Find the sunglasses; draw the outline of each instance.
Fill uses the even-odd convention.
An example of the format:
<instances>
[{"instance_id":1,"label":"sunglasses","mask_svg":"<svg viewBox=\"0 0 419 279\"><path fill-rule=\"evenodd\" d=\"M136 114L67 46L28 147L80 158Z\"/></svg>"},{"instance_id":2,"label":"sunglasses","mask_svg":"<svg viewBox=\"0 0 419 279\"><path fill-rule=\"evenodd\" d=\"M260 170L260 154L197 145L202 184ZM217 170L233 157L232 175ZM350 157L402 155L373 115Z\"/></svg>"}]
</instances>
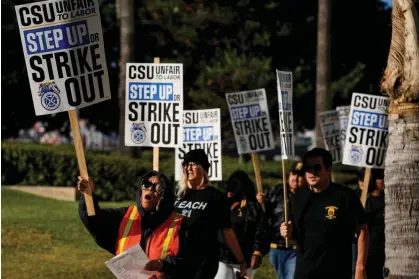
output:
<instances>
[{"instance_id":1,"label":"sunglasses","mask_svg":"<svg viewBox=\"0 0 419 279\"><path fill-rule=\"evenodd\" d=\"M185 163L183 161L182 166L184 168L188 168L189 166L195 169L196 168L200 165L198 164L193 162Z\"/></svg>"},{"instance_id":2,"label":"sunglasses","mask_svg":"<svg viewBox=\"0 0 419 279\"><path fill-rule=\"evenodd\" d=\"M161 193L160 185L159 184L155 184L147 180L143 180L145 181L142 181L142 187L141 185L142 190L150 189L154 192Z\"/></svg>"},{"instance_id":3,"label":"sunglasses","mask_svg":"<svg viewBox=\"0 0 419 279\"><path fill-rule=\"evenodd\" d=\"M315 164L313 165L305 165L304 168L305 172L314 173L315 173L319 172L322 168L320 164Z\"/></svg>"}]
</instances>

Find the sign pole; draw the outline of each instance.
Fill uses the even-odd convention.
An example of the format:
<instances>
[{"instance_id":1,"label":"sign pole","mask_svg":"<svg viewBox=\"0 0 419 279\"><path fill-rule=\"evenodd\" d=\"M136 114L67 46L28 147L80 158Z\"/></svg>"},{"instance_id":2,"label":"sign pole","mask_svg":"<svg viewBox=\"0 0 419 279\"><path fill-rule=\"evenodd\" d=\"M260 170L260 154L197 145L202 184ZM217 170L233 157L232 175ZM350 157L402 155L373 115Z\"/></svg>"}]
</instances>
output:
<instances>
[{"instance_id":1,"label":"sign pole","mask_svg":"<svg viewBox=\"0 0 419 279\"><path fill-rule=\"evenodd\" d=\"M88 173L84 154L83 145L81 139L76 109L68 111L72 132L74 144L77 158L80 174L83 179L88 180ZM95 216L95 211L92 196L84 192L84 196L87 209L88 216Z\"/></svg>"},{"instance_id":2,"label":"sign pole","mask_svg":"<svg viewBox=\"0 0 419 279\"><path fill-rule=\"evenodd\" d=\"M159 171L159 148L158 146L154 146L153 149L153 170L158 171ZM154 57L154 62L155 64L159 64L160 62L160 58L158 57Z\"/></svg>"},{"instance_id":3,"label":"sign pole","mask_svg":"<svg viewBox=\"0 0 419 279\"><path fill-rule=\"evenodd\" d=\"M364 183L361 195L361 202L364 208L365 208L366 204L367 197L368 193L369 184L371 175L371 168L366 168L365 171L364 179Z\"/></svg>"},{"instance_id":4,"label":"sign pole","mask_svg":"<svg viewBox=\"0 0 419 279\"><path fill-rule=\"evenodd\" d=\"M257 187L259 193L263 193L261 178L260 173L259 163L258 156L256 152L252 152L252 160L254 169L255 179ZM265 206L263 202L261 205L264 211L265 211Z\"/></svg>"},{"instance_id":5,"label":"sign pole","mask_svg":"<svg viewBox=\"0 0 419 279\"><path fill-rule=\"evenodd\" d=\"M285 161L286 160L282 159L282 166L283 184L284 203L284 213L285 223L288 223L289 219L289 214L288 199L288 195L287 180L285 166ZM288 248L288 238L285 239L286 243L286 248Z\"/></svg>"}]
</instances>

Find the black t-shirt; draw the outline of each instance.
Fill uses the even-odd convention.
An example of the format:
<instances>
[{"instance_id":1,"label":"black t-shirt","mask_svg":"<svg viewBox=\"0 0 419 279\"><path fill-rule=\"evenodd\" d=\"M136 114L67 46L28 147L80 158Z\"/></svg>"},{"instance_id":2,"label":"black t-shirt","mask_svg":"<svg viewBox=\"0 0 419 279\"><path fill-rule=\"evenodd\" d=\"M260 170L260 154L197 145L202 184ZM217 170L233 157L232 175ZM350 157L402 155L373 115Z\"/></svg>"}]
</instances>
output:
<instances>
[{"instance_id":1,"label":"black t-shirt","mask_svg":"<svg viewBox=\"0 0 419 279\"><path fill-rule=\"evenodd\" d=\"M230 209L226 199L218 189L209 186L201 190L196 190L188 188L183 198L175 202L175 210L187 218L187 240L189 244L194 243L194 246L202 252L200 256L207 258L215 258L218 260L220 247L217 239L219 229L232 228L230 217Z\"/></svg>"},{"instance_id":2,"label":"black t-shirt","mask_svg":"<svg viewBox=\"0 0 419 279\"><path fill-rule=\"evenodd\" d=\"M299 203L297 194L294 201L295 206L304 206L297 224L297 235L299 249L298 253L295 278L302 279L321 278L325 279L332 278L348 279L352 278L352 242L357 224L365 224L364 210L360 201L353 190L346 187L332 183L328 188L319 193L315 193L305 188L306 194L305 205Z\"/></svg>"}]
</instances>

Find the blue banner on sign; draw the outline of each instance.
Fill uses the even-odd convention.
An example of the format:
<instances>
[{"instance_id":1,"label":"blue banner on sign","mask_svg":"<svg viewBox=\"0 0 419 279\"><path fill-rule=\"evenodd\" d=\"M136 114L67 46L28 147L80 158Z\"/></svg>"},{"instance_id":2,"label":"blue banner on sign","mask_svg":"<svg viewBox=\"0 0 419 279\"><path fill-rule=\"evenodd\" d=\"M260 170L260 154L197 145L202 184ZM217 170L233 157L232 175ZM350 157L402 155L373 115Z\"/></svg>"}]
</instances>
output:
<instances>
[{"instance_id":1,"label":"blue banner on sign","mask_svg":"<svg viewBox=\"0 0 419 279\"><path fill-rule=\"evenodd\" d=\"M234 120L241 120L250 119L262 116L261 111L259 104L253 104L255 105L241 106L231 108L231 113L233 121Z\"/></svg>"},{"instance_id":2,"label":"blue banner on sign","mask_svg":"<svg viewBox=\"0 0 419 279\"><path fill-rule=\"evenodd\" d=\"M214 139L214 130L213 126L197 126L193 127L189 126L188 127L184 127L184 142L196 142L209 141L213 141Z\"/></svg>"},{"instance_id":3,"label":"blue banner on sign","mask_svg":"<svg viewBox=\"0 0 419 279\"><path fill-rule=\"evenodd\" d=\"M145 100L156 101L174 101L174 88L173 83L149 83L133 82L129 82L128 86L129 90L128 95L129 100L136 100L141 101Z\"/></svg>"},{"instance_id":4,"label":"blue banner on sign","mask_svg":"<svg viewBox=\"0 0 419 279\"><path fill-rule=\"evenodd\" d=\"M64 50L90 44L87 22L85 21L80 21L57 25L27 30L24 31L24 39L28 55L61 50Z\"/></svg>"},{"instance_id":5,"label":"blue banner on sign","mask_svg":"<svg viewBox=\"0 0 419 279\"><path fill-rule=\"evenodd\" d=\"M369 128L373 128L387 130L388 128L388 118L387 114L376 113L372 112L357 110L353 110L352 116L350 120L351 125L356 126Z\"/></svg>"}]
</instances>

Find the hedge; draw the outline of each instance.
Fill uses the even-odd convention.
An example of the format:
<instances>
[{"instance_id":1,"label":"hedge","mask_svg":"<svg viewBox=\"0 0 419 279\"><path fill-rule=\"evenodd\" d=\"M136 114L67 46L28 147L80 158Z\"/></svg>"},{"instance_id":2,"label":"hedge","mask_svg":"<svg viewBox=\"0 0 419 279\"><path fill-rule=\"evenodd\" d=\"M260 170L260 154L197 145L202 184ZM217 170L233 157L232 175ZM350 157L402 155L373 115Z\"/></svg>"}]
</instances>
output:
<instances>
[{"instance_id":1,"label":"hedge","mask_svg":"<svg viewBox=\"0 0 419 279\"><path fill-rule=\"evenodd\" d=\"M2 185L34 185L57 186L75 186L79 172L74 147L70 145L46 145L42 144L11 142L2 142ZM152 151L148 148L141 148L141 159L136 159L120 156L113 152L97 152L86 150L85 155L89 176L95 181L95 192L101 200L112 201L132 200L141 175L152 168ZM282 171L281 162L259 160L264 190L282 182ZM244 162L239 162L238 158L223 156L222 162L223 176L225 180L235 171L240 169L248 173L252 180L255 181L252 161ZM173 183L174 175L174 149L160 149L160 164L159 168ZM357 183L353 167L336 165L335 179L338 183L349 184ZM286 170L294 163L286 160ZM220 182L212 182L213 186L220 187Z\"/></svg>"},{"instance_id":2,"label":"hedge","mask_svg":"<svg viewBox=\"0 0 419 279\"><path fill-rule=\"evenodd\" d=\"M18 184L25 185L68 186L75 186L79 172L77 160L73 146L56 146L36 144L8 143L2 143L2 185L14 185ZM112 201L131 200L135 197L136 185L138 185L138 177L145 173L149 168L142 161L119 156L109 156L88 151L85 155L89 176L95 181L95 193L101 200Z\"/></svg>"}]
</instances>

